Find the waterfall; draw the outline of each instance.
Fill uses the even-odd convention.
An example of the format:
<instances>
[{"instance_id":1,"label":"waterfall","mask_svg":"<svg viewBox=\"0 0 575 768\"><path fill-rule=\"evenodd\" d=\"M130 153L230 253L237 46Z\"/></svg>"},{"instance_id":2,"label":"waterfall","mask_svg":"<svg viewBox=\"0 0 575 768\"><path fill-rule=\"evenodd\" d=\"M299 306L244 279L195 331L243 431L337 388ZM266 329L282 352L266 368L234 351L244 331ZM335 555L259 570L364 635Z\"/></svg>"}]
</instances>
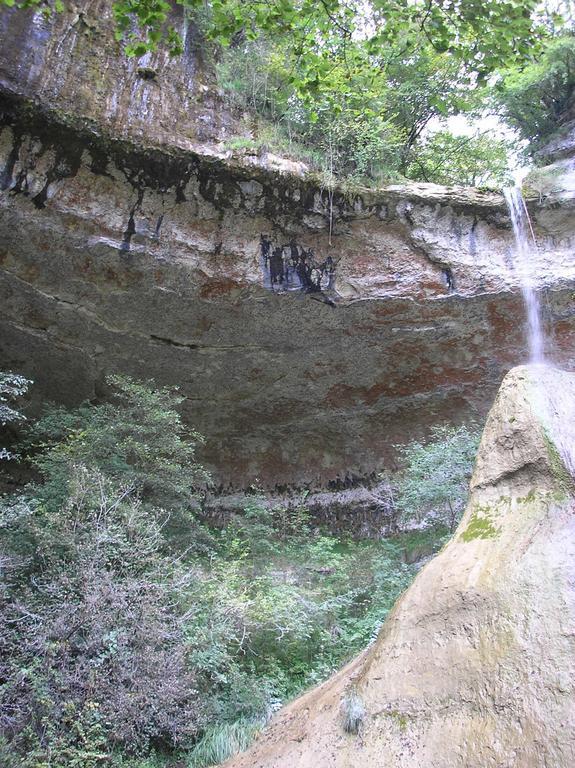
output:
<instances>
[{"instance_id":1,"label":"waterfall","mask_svg":"<svg viewBox=\"0 0 575 768\"><path fill-rule=\"evenodd\" d=\"M503 189L503 191L509 210L515 238L515 266L519 278L527 315L527 335L529 347L529 363L540 364L545 363L543 337L541 326L539 299L535 287L534 272L531 258L536 246L535 239L525 202L519 187Z\"/></svg>"},{"instance_id":2,"label":"waterfall","mask_svg":"<svg viewBox=\"0 0 575 768\"><path fill-rule=\"evenodd\" d=\"M541 325L539 300L535 286L535 277L532 259L536 244L526 205L519 187L503 189L510 213L515 239L515 268L519 278L526 310L527 330L530 357L529 362L538 366L531 371L533 403L564 463L571 475L575 478L575 402L571 397L571 390L561 386L559 377L570 375L556 370L552 371L546 363L544 352L544 341Z\"/></svg>"}]
</instances>

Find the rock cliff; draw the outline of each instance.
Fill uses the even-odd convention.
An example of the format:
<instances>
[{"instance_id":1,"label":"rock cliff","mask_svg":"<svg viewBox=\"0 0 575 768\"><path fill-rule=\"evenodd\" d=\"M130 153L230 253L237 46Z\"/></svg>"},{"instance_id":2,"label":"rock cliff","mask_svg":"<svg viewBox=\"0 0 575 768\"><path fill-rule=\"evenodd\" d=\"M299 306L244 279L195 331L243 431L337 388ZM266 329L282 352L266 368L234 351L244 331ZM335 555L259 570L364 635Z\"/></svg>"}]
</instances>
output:
<instances>
[{"instance_id":1,"label":"rock cliff","mask_svg":"<svg viewBox=\"0 0 575 768\"><path fill-rule=\"evenodd\" d=\"M565 424L573 425L575 405L575 375L554 370L522 367L512 370L505 378L487 422L478 455L467 510L451 542L421 572L385 622L374 645L339 674L282 710L249 751L226 764L230 768L380 768L541 768L571 768L575 759L575 651L575 531L573 479L567 467L572 467L573 432L567 444L561 440Z\"/></svg>"},{"instance_id":2,"label":"rock cliff","mask_svg":"<svg viewBox=\"0 0 575 768\"><path fill-rule=\"evenodd\" d=\"M45 19L39 13L2 10L0 20L4 44L0 60L0 366L24 372L35 380L34 396L69 403L106 396L105 373L117 371L181 387L186 418L209 437L203 457L223 486L325 484L333 480L370 474L392 456L394 444L439 420L484 413L505 371L524 358L523 311L513 272L510 225L501 195L475 190L412 184L350 194L323 189L299 167L269 155L234 157L224 142L237 128L232 115L226 114L201 55L196 33L184 25L187 54L174 62L161 55L126 61L114 40L105 3L83 0L74 12ZM538 261L551 354L558 363L571 367L575 345L573 237L575 227L568 201L557 197L548 205L530 202L539 244Z\"/></svg>"}]
</instances>

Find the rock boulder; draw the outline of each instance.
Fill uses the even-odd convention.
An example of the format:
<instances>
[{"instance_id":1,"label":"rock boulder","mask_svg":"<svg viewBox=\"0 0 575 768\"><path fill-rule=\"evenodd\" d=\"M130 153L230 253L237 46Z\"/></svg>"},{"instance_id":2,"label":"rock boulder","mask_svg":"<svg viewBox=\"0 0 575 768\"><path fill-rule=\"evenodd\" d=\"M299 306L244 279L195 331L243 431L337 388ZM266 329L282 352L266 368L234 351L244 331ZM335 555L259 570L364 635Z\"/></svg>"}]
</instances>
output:
<instances>
[{"instance_id":1,"label":"rock boulder","mask_svg":"<svg viewBox=\"0 0 575 768\"><path fill-rule=\"evenodd\" d=\"M572 476L567 470L575 441L565 441L566 421L572 426L575 407L575 376L555 370L520 367L505 377L485 428L472 481L468 508L451 542L420 573L389 616L374 644L339 674L282 710L251 750L226 764L228 768L488 768L571 768L575 763L575 508Z\"/></svg>"}]
</instances>

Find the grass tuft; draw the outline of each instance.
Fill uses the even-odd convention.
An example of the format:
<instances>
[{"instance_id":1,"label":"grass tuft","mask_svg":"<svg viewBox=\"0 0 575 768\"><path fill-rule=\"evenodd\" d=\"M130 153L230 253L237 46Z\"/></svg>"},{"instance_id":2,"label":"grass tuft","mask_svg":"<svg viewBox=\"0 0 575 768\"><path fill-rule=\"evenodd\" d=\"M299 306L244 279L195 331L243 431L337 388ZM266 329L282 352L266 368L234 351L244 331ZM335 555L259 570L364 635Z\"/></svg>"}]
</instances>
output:
<instances>
[{"instance_id":1,"label":"grass tuft","mask_svg":"<svg viewBox=\"0 0 575 768\"><path fill-rule=\"evenodd\" d=\"M343 723L343 728L346 733L355 734L359 733L363 725L366 713L365 706L361 697L354 688L345 695L342 701L341 707Z\"/></svg>"},{"instance_id":2,"label":"grass tuft","mask_svg":"<svg viewBox=\"0 0 575 768\"><path fill-rule=\"evenodd\" d=\"M188 755L187 768L204 768L221 763L234 755L247 749L262 728L262 722L244 719L240 719L232 723L222 723L207 729L203 737L191 750Z\"/></svg>"}]
</instances>

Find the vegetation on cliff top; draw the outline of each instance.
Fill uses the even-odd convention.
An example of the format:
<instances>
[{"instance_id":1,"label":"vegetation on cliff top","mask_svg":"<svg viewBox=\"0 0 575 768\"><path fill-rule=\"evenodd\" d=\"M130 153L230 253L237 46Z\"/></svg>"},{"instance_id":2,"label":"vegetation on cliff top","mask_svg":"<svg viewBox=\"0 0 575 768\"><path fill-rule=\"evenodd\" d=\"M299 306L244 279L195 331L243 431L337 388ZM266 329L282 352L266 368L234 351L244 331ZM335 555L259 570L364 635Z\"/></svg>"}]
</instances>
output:
<instances>
[{"instance_id":1,"label":"vegetation on cliff top","mask_svg":"<svg viewBox=\"0 0 575 768\"><path fill-rule=\"evenodd\" d=\"M142 56L165 45L173 55L181 55L189 28L193 30L193 44L203 46L202 57L214 66L228 103L245 116L245 133L228 146L258 150L268 149L305 161L313 170L320 171L327 186L343 178L364 185L405 178L421 181L499 186L510 182L510 158L516 158L520 144L516 135L484 128L453 135L446 120L464 112L477 127L488 108L535 145L549 135L573 91L573 43L569 4L559 0L548 7L535 0L276 0L178 0L183 9L177 14L166 0L117 0L113 5L117 34L129 56ZM59 0L0 0L3 5L62 10L67 5Z\"/></svg>"},{"instance_id":2,"label":"vegetation on cliff top","mask_svg":"<svg viewBox=\"0 0 575 768\"><path fill-rule=\"evenodd\" d=\"M572 63L573 31L552 15L540 22L528 52L510 62L502 58L489 76L473 55L461 59L451 47L443 49L423 34L422 30L405 28L403 36L391 36L384 51L365 54L362 37L348 41L344 55L338 49L331 55L328 80L316 83L310 91L303 91L297 82L304 74L299 61L292 61L292 43L289 38L260 36L254 40L242 37L218 52L218 76L229 104L250 117L245 122L255 147L293 156L322 171L327 186L335 179L347 179L365 185L406 178L418 181L498 187L512 183L511 165L526 161L557 126L558 117L565 109L573 92ZM349 48L363 50L364 56L349 66ZM457 128L451 117L465 115Z\"/></svg>"}]
</instances>

